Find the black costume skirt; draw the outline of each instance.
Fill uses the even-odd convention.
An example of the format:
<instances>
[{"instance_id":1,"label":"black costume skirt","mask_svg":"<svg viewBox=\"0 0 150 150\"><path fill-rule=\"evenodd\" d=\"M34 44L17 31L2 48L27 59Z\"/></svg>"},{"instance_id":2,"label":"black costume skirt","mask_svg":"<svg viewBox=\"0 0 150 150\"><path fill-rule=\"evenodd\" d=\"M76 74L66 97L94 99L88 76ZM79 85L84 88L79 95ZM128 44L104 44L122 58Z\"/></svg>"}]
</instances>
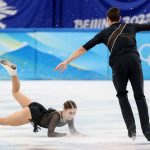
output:
<instances>
[{"instance_id":1,"label":"black costume skirt","mask_svg":"<svg viewBox=\"0 0 150 150\"><path fill-rule=\"evenodd\" d=\"M29 104L29 106L28 106L30 110L32 118L30 121L33 123L34 128L33 132L37 132L39 131L37 130L41 128L38 126L43 115L48 111L44 106L39 103L35 102L31 102L33 103Z\"/></svg>"}]
</instances>

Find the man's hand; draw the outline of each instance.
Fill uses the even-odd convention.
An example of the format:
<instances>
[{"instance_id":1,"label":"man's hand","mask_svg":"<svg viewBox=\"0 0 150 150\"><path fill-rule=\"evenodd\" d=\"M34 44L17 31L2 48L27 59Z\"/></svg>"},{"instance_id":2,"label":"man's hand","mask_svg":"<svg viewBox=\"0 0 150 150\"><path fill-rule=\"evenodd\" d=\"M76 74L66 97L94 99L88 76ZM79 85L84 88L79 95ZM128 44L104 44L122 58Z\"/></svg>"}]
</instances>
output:
<instances>
[{"instance_id":1,"label":"man's hand","mask_svg":"<svg viewBox=\"0 0 150 150\"><path fill-rule=\"evenodd\" d=\"M72 61L79 57L81 55L85 53L87 51L82 47L81 47L73 53L69 58L59 64L54 70L54 71L59 70L62 72L67 68L67 64L68 64Z\"/></svg>"},{"instance_id":2,"label":"man's hand","mask_svg":"<svg viewBox=\"0 0 150 150\"><path fill-rule=\"evenodd\" d=\"M58 64L54 70L54 71L59 70L61 71L59 72L63 72L67 67L67 63L65 62L60 62L62 63Z\"/></svg>"}]
</instances>

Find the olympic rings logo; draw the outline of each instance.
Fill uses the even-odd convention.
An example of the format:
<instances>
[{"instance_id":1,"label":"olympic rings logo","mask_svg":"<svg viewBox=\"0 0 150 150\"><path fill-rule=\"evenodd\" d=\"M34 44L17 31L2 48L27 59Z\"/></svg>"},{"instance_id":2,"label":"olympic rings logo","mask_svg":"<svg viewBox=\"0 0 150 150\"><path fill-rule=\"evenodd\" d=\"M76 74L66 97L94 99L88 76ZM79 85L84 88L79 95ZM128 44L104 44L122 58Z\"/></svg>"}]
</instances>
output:
<instances>
[{"instance_id":1,"label":"olympic rings logo","mask_svg":"<svg viewBox=\"0 0 150 150\"><path fill-rule=\"evenodd\" d=\"M138 50L142 61L146 62L150 67L150 52L149 54L145 59L145 56L143 56L143 51L145 47L150 47L150 44L144 44L138 49L140 50Z\"/></svg>"}]
</instances>

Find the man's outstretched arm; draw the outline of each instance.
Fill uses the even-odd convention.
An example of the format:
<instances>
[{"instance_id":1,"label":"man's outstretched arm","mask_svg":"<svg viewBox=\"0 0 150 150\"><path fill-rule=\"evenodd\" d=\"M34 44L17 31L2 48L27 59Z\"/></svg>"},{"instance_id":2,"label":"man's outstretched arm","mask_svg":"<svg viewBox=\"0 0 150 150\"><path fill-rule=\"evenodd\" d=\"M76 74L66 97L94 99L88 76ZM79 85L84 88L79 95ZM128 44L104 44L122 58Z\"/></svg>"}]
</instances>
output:
<instances>
[{"instance_id":1,"label":"man's outstretched arm","mask_svg":"<svg viewBox=\"0 0 150 150\"><path fill-rule=\"evenodd\" d=\"M136 30L136 32L145 31L150 31L150 24L141 24L135 23L133 24Z\"/></svg>"},{"instance_id":2,"label":"man's outstretched arm","mask_svg":"<svg viewBox=\"0 0 150 150\"><path fill-rule=\"evenodd\" d=\"M77 58L92 48L96 45L102 43L103 41L103 33L102 31L100 32L90 40L82 46L77 50L67 59L59 64L54 70L59 70L63 71L67 68L67 64L69 64L69 63Z\"/></svg>"},{"instance_id":3,"label":"man's outstretched arm","mask_svg":"<svg viewBox=\"0 0 150 150\"><path fill-rule=\"evenodd\" d=\"M88 51L84 48L82 47L79 48L79 49L75 51L72 55L65 60L59 64L58 64L54 70L59 70L63 71L67 68L67 64L69 64L69 63L77 58L86 52Z\"/></svg>"}]
</instances>

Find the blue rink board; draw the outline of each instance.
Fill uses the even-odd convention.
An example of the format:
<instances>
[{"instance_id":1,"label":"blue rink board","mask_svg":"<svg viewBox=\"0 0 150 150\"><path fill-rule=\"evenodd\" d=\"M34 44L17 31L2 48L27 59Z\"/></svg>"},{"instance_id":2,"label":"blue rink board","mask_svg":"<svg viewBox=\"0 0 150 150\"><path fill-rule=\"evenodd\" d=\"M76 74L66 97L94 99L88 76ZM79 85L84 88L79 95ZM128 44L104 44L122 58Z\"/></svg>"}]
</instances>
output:
<instances>
[{"instance_id":1,"label":"blue rink board","mask_svg":"<svg viewBox=\"0 0 150 150\"><path fill-rule=\"evenodd\" d=\"M34 80L39 79L48 80L46 79L57 80L107 80L111 79L111 70L108 64L109 53L107 48L104 44L98 45L93 48L87 53L71 63L68 68L64 73L54 72L53 70L59 63L65 59L74 51L84 44L94 36L100 30L91 30L83 29L85 30L69 29L7 29L5 30L1 30L0 35L1 40L0 41L1 46L0 51L1 58L4 58L17 64L18 68L18 72L21 79L29 79ZM145 32L137 34L137 43L139 52L140 52L144 74L144 79L150 79L150 46L149 41L150 37L149 32ZM1 74L0 79L10 79L6 72L0 65L0 70Z\"/></svg>"}]
</instances>

